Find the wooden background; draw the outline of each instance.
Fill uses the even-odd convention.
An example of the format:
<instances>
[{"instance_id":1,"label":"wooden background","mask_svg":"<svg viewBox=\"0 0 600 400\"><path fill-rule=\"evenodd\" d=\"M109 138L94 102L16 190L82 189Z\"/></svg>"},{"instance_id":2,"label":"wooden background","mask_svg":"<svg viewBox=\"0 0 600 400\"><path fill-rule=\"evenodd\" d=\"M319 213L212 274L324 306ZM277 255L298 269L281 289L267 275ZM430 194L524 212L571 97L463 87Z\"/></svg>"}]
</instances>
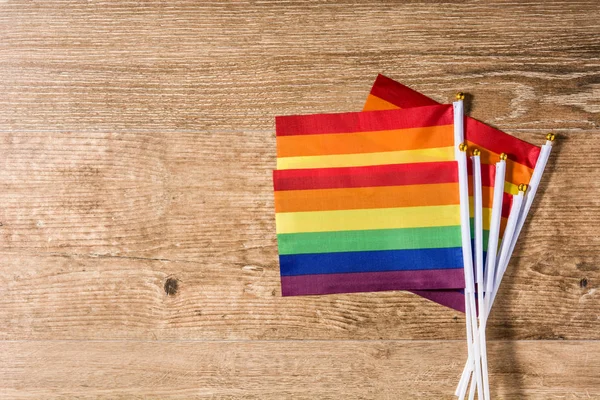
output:
<instances>
[{"instance_id":1,"label":"wooden background","mask_svg":"<svg viewBox=\"0 0 600 400\"><path fill-rule=\"evenodd\" d=\"M598 1L451 2L429 1L392 2L144 1L1 1L0 15L0 397L7 399L89 398L332 399L450 399L466 356L463 315L408 294L396 292L293 298L280 297L271 176L275 163L274 115L360 110L376 74L381 72L444 102L460 89L472 95L470 114L524 139L540 144L548 130L559 136L532 215L521 238L490 321L490 368L494 399L600 399L600 161L600 6Z\"/></svg>"}]
</instances>

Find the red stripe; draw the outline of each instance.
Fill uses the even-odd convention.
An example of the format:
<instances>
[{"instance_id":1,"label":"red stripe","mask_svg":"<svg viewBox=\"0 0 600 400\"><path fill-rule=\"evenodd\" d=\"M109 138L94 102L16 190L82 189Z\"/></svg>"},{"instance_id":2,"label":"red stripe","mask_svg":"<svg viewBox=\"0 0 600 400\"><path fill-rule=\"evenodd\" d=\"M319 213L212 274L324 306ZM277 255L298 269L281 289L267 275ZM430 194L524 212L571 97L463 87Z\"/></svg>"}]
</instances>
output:
<instances>
[{"instance_id":1,"label":"red stripe","mask_svg":"<svg viewBox=\"0 0 600 400\"><path fill-rule=\"evenodd\" d=\"M495 173L496 169L495 165L489 164L481 164L482 186L489 187L494 187L495 181ZM512 201L512 196L504 191L503 196L502 216L508 218ZM469 177L469 182L472 182L472 163L468 163L467 165Z\"/></svg>"},{"instance_id":2,"label":"red stripe","mask_svg":"<svg viewBox=\"0 0 600 400\"><path fill-rule=\"evenodd\" d=\"M501 216L507 218L509 217L510 211L512 205L513 197L508 193L504 192L503 195L503 199Z\"/></svg>"},{"instance_id":3,"label":"red stripe","mask_svg":"<svg viewBox=\"0 0 600 400\"><path fill-rule=\"evenodd\" d=\"M481 164L481 170L482 186L493 187L495 180L495 171L496 169L495 165L487 164ZM467 163L468 174L470 177L469 182L471 182L473 173L472 163Z\"/></svg>"},{"instance_id":4,"label":"red stripe","mask_svg":"<svg viewBox=\"0 0 600 400\"><path fill-rule=\"evenodd\" d=\"M440 104L424 95L398 82L383 75L379 74L371 90L371 94L391 103L401 108L407 108L427 106Z\"/></svg>"},{"instance_id":5,"label":"red stripe","mask_svg":"<svg viewBox=\"0 0 600 400\"><path fill-rule=\"evenodd\" d=\"M488 150L498 154L503 153L507 153L509 159L533 169L538 159L541 148L517 138L483 123L471 117L465 117L465 138L470 141ZM379 74L371 90L371 94L402 108L419 107L432 105L438 103L424 95L402 84Z\"/></svg>"},{"instance_id":6,"label":"red stripe","mask_svg":"<svg viewBox=\"0 0 600 400\"><path fill-rule=\"evenodd\" d=\"M458 182L457 164L454 160L446 162L438 162L407 164L401 164L355 167L308 169L286 170L273 170L274 191L344 188L390 186L429 184Z\"/></svg>"},{"instance_id":7,"label":"red stripe","mask_svg":"<svg viewBox=\"0 0 600 400\"><path fill-rule=\"evenodd\" d=\"M276 135L281 136L342 133L363 132L411 128L432 126L449 125L453 124L453 110L452 105L435 105L428 107L421 107L409 110L392 110L330 114L301 115L276 117Z\"/></svg>"},{"instance_id":8,"label":"red stripe","mask_svg":"<svg viewBox=\"0 0 600 400\"><path fill-rule=\"evenodd\" d=\"M510 135L483 123L473 118L467 117L465 127L465 135L466 139L488 150L498 154L506 153L509 159L533 169L538 159L541 148Z\"/></svg>"}]
</instances>

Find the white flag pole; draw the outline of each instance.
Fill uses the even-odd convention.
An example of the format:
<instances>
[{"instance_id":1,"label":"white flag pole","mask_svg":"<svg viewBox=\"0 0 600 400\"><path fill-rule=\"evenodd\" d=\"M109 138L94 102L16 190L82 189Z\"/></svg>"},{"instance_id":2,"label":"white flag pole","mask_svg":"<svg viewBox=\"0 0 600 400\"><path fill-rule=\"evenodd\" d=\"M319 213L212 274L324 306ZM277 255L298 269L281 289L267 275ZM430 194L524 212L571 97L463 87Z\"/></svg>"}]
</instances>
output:
<instances>
[{"instance_id":1,"label":"white flag pole","mask_svg":"<svg viewBox=\"0 0 600 400\"><path fill-rule=\"evenodd\" d=\"M468 184L467 161L466 153L467 147L464 143L464 118L463 103L464 95L460 92L457 96L458 101L453 103L454 111L454 127L455 149L455 157L458 162L460 210L462 242L463 261L465 280L465 307L467 338L467 342L468 348L473 360L480 360L479 337L478 333L473 270L473 262L471 250ZM481 364L478 362L475 363L475 378L478 384L478 387L482 387ZM478 400L483 400L482 395Z\"/></svg>"},{"instance_id":2,"label":"white flag pole","mask_svg":"<svg viewBox=\"0 0 600 400\"><path fill-rule=\"evenodd\" d=\"M498 272L502 278L507 267L515 247L518 238L531 207L552 149L552 144L555 139L555 134L549 133L546 137L547 141L542 147L531 178L530 180L529 189L526 194L522 212L519 210L515 228L507 253L503 260L497 260L496 271L492 270L493 264L488 264L489 258L492 253L489 250L492 243L488 241L488 253L486 263L486 293L485 300L487 315L485 321L484 331L487 324L487 320L497 293L499 289L500 282L494 279ZM455 393L458 396L461 391L466 389L470 375L473 369L473 364L468 360ZM514 200L509 217L515 213ZM505 234L503 238L503 243L508 240L505 229ZM527 185L525 185L524 190L527 190Z\"/></svg>"},{"instance_id":3,"label":"white flag pole","mask_svg":"<svg viewBox=\"0 0 600 400\"><path fill-rule=\"evenodd\" d=\"M524 191L519 191L519 195L512 195L513 200L506 228L504 232L502 243L498 260L498 264L495 275L495 285L493 290L497 288L503 276L503 272L501 267L501 263L508 252L510 248L510 239L514 233L519 216L522 210L524 195ZM460 382L458 386L463 385L459 388L461 393L466 392L468 380L465 382ZM490 296L490 304L493 303L494 296L494 291L487 295ZM467 378L473 370L473 362L468 367L471 371L467 371Z\"/></svg>"},{"instance_id":4,"label":"white flag pole","mask_svg":"<svg viewBox=\"0 0 600 400\"><path fill-rule=\"evenodd\" d=\"M479 331L478 329L481 360L474 360L474 362L481 363L483 386L477 386L477 392L486 398L487 366L483 362L486 348L485 343L485 336L483 326L484 292L484 270L483 247L483 213L482 190L481 165L480 154L479 149L474 149L472 158L473 174L473 192L475 252L475 263L477 294L477 301L479 324ZM476 385L476 380L472 380L471 389L469 395L470 400L474 400Z\"/></svg>"},{"instance_id":5,"label":"white flag pole","mask_svg":"<svg viewBox=\"0 0 600 400\"><path fill-rule=\"evenodd\" d=\"M503 205L503 201L507 154L503 153L500 156L500 160L496 165L492 207L492 211L485 264L485 268L483 278L483 288L477 290L485 292L483 303L480 302L479 308L480 322L479 327L484 396L486 400L490 399L489 381L487 363L486 329L485 329L488 313L488 298L487 294L492 292L493 288L493 279L495 271L496 257L498 249L499 233L501 222L501 213ZM462 374L461 379L455 393L457 396L465 390L469 380L473 367L473 360L468 359Z\"/></svg>"},{"instance_id":6,"label":"white flag pole","mask_svg":"<svg viewBox=\"0 0 600 400\"><path fill-rule=\"evenodd\" d=\"M501 264L508 253L510 246L510 239L514 233L520 213L522 210L524 196L524 192L520 190L518 195L513 195L513 200L511 210L503 237L498 263L498 267L496 270L495 279L496 285L500 283L504 274L505 269L501 269ZM460 388L460 395L466 391L468 381L463 383L459 382L459 386L462 384ZM490 300L492 304L496 293L492 292ZM473 363L468 366L469 369L473 370ZM477 367L477 362L474 362L475 368ZM497 285L493 288L497 291ZM464 398L459 395L459 399L463 399ZM469 376L470 372L467 372L467 377ZM485 326L481 328L485 328Z\"/></svg>"},{"instance_id":7,"label":"white flag pole","mask_svg":"<svg viewBox=\"0 0 600 400\"><path fill-rule=\"evenodd\" d=\"M492 212L486 257L486 264L484 280L484 300L480 307L481 318L480 321L480 340L482 344L482 348L481 352L482 358L482 368L485 400L490 400L491 396L490 392L488 366L486 328L489 311L489 307L488 302L489 298L488 294L493 290L493 278L495 270L496 260L501 222L503 203L506 166L506 161L507 155L503 152L500 156L500 161L496 164L496 168L492 207Z\"/></svg>"},{"instance_id":8,"label":"white flag pole","mask_svg":"<svg viewBox=\"0 0 600 400\"><path fill-rule=\"evenodd\" d=\"M469 354L458 385L455 391L455 396L462 398L464 398L467 389L467 385L471 376L473 369L474 363L473 359L470 354Z\"/></svg>"},{"instance_id":9,"label":"white flag pole","mask_svg":"<svg viewBox=\"0 0 600 400\"><path fill-rule=\"evenodd\" d=\"M524 185L524 190L527 191L526 197L522 212L520 213L510 245L505 258L499 261L499 269L502 269L502 275L506 270L515 247L519 235L523 227L528 214L530 210L551 152L552 148L552 143L555 139L555 134L549 133L546 137L547 141L542 147L531 178L528 191L527 185ZM489 309L491 309L497 293L498 291L500 282L494 282L494 290L490 299Z\"/></svg>"},{"instance_id":10,"label":"white flag pole","mask_svg":"<svg viewBox=\"0 0 600 400\"><path fill-rule=\"evenodd\" d=\"M490 295L489 303L491 309L508 264L511 244L511 240L514 236L520 216L523 210L524 196L528 186L522 183L519 187L519 192L517 195L513 195L513 201L511 209L511 214L508 219L501 246L500 253L498 260L498 267L497 267L494 279L494 288Z\"/></svg>"},{"instance_id":11,"label":"white flag pole","mask_svg":"<svg viewBox=\"0 0 600 400\"><path fill-rule=\"evenodd\" d=\"M485 275L485 291L486 295L484 299L485 305L485 322L487 322L487 317L489 314L490 307L488 295L493 292L495 272L496 268L499 245L499 236L500 232L504 193L504 189L506 170L506 163L507 155L503 152L500 156L500 160L496 165L492 217L488 242Z\"/></svg>"},{"instance_id":12,"label":"white flag pole","mask_svg":"<svg viewBox=\"0 0 600 400\"><path fill-rule=\"evenodd\" d=\"M483 294L484 288L483 273L484 275L483 264L483 212L482 193L481 170L480 151L474 148L472 157L471 157L473 173L473 202L474 226L475 250L474 257L476 274L475 279L477 287L477 302L479 322L479 339L481 359L472 360L475 363L481 363L483 359L485 344L481 339L482 325L482 309L484 305L484 299ZM472 378L469 393L469 400L474 400L476 390L479 395L485 396L485 386L477 386L477 380ZM482 377L484 383L486 380L484 369L482 364Z\"/></svg>"}]
</instances>

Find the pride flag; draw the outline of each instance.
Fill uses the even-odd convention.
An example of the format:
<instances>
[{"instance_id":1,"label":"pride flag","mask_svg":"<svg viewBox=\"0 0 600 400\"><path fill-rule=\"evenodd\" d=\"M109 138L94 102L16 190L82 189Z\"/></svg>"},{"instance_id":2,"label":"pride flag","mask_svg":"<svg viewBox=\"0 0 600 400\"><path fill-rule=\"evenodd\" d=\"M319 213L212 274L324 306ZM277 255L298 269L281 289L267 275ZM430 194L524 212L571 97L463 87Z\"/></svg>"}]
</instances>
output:
<instances>
[{"instance_id":1,"label":"pride flag","mask_svg":"<svg viewBox=\"0 0 600 400\"><path fill-rule=\"evenodd\" d=\"M465 137L467 145L471 148L478 148L481 152L483 220L483 229L484 249L487 248L487 239L489 234L495 170L494 165L498 160L501 153L507 154L505 179L500 237L504 231L512 202L512 195L518 194L518 185L522 183L528 184L532 177L534 168L540 153L540 147L533 145L483 123L473 118L465 117ZM363 109L365 111L402 109L435 105L436 101L385 76L379 74L373 86ZM413 291L417 294L436 302L464 312L464 295L459 291L437 290L435 291ZM471 207L472 211L472 186L470 185ZM469 167L469 175L473 174Z\"/></svg>"},{"instance_id":2,"label":"pride flag","mask_svg":"<svg viewBox=\"0 0 600 400\"><path fill-rule=\"evenodd\" d=\"M452 288L464 287L457 166L455 162L414 163L376 166L274 171L276 222L283 295L299 295L407 289Z\"/></svg>"},{"instance_id":3,"label":"pride flag","mask_svg":"<svg viewBox=\"0 0 600 400\"><path fill-rule=\"evenodd\" d=\"M276 221L283 295L302 295L408 289L463 288L465 284L464 276L458 175L455 151L454 113L452 105L436 105L415 110L396 110L371 112L277 117L276 122L278 170L273 172L275 195Z\"/></svg>"}]
</instances>

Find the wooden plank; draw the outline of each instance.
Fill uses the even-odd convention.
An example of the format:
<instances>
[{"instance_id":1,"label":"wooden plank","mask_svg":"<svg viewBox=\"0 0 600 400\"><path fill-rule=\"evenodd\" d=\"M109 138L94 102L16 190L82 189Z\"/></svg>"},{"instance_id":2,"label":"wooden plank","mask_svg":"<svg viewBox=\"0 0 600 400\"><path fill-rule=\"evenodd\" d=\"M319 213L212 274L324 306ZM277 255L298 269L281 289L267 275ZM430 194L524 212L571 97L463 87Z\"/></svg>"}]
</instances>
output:
<instances>
[{"instance_id":1,"label":"wooden plank","mask_svg":"<svg viewBox=\"0 0 600 400\"><path fill-rule=\"evenodd\" d=\"M78 341L24 342L0 342L0 398L11 399L97 398L124 399L181 399L200 398L223 399L374 399L451 399L465 358L464 342L392 341L349 341L161 342L82 342ZM600 399L600 343L596 341L568 342L515 341L490 343L490 377L492 385L492 398L511 399Z\"/></svg>"},{"instance_id":2,"label":"wooden plank","mask_svg":"<svg viewBox=\"0 0 600 400\"><path fill-rule=\"evenodd\" d=\"M458 89L475 94L474 115L513 131L518 130L594 128L598 124L597 80L599 23L596 16L600 10L597 1L460 2L445 2L441 8L438 1L365 3L347 2L316 3L301 1L278 3L216 1L202 4L189 0L166 5L161 1L131 2L90 2L64 1L59 5L21 0L1 3L0 31L2 35L0 69L0 121L4 129L68 131L134 129L249 130L271 128L274 114L358 110L376 73L385 72L445 101Z\"/></svg>"},{"instance_id":3,"label":"wooden plank","mask_svg":"<svg viewBox=\"0 0 600 400\"><path fill-rule=\"evenodd\" d=\"M121 257L57 256L26 256L4 253L0 255L0 286L5 289L0 299L0 339L199 339L461 339L465 337L463 315L408 293L393 292L281 298L279 273L276 265L264 266L241 259L234 263L156 260ZM555 266L567 265L569 261L562 256L532 265L520 259L505 279L488 326L489 338L530 339L600 339L600 306L596 287L599 277L597 271L586 271L590 282L583 288L579 276Z\"/></svg>"}]
</instances>

